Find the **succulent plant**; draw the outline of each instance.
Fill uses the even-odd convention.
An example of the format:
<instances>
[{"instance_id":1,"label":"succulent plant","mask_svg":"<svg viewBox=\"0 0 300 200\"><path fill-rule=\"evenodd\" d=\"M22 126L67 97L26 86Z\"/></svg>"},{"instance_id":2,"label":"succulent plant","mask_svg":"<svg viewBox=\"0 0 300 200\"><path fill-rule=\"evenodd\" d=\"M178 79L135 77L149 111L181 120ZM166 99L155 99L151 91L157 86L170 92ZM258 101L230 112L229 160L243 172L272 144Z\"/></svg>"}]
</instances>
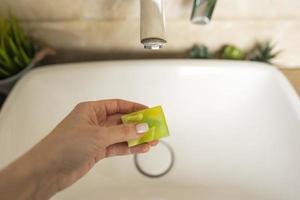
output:
<instances>
[{"instance_id":1,"label":"succulent plant","mask_svg":"<svg viewBox=\"0 0 300 200\"><path fill-rule=\"evenodd\" d=\"M20 27L15 17L0 17L0 80L11 76L17 73L23 69L30 64L34 56L35 52L34 47L30 40L26 36Z\"/></svg>"},{"instance_id":2,"label":"succulent plant","mask_svg":"<svg viewBox=\"0 0 300 200\"><path fill-rule=\"evenodd\" d=\"M268 42L261 42L256 44L253 49L249 51L245 51L233 45L225 45L221 47L218 51L214 52L210 52L207 46L203 45L194 45L189 51L189 57L191 58L204 59L210 59L214 58L219 59L242 60L247 60L254 61L263 62L271 64L272 59L276 57L280 52L281 51L274 52L274 45L272 45L270 41L266 41Z\"/></svg>"},{"instance_id":3,"label":"succulent plant","mask_svg":"<svg viewBox=\"0 0 300 200\"><path fill-rule=\"evenodd\" d=\"M194 45L190 51L189 52L189 56L190 58L207 59L211 58L211 55L207 46L203 45Z\"/></svg>"},{"instance_id":4,"label":"succulent plant","mask_svg":"<svg viewBox=\"0 0 300 200\"><path fill-rule=\"evenodd\" d=\"M221 48L221 50L220 55L222 59L240 60L241 60L245 59L246 55L244 51L233 45L226 45Z\"/></svg>"},{"instance_id":5,"label":"succulent plant","mask_svg":"<svg viewBox=\"0 0 300 200\"><path fill-rule=\"evenodd\" d=\"M272 45L270 41L265 42L257 43L251 52L249 53L248 58L250 60L254 61L263 62L271 64L272 59L276 57L280 52L281 51L274 52L274 45Z\"/></svg>"}]
</instances>

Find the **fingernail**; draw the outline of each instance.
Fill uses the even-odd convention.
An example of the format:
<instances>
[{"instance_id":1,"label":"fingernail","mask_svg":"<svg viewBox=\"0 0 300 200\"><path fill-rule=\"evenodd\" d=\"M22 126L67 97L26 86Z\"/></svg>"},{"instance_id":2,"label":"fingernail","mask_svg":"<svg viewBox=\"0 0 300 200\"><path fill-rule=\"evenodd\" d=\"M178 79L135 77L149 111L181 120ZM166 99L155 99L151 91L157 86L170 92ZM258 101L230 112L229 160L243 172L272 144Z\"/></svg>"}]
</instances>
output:
<instances>
[{"instance_id":1,"label":"fingernail","mask_svg":"<svg viewBox=\"0 0 300 200\"><path fill-rule=\"evenodd\" d=\"M138 134L142 134L146 133L149 129L149 127L147 123L142 123L137 125L136 126L136 130Z\"/></svg>"}]
</instances>

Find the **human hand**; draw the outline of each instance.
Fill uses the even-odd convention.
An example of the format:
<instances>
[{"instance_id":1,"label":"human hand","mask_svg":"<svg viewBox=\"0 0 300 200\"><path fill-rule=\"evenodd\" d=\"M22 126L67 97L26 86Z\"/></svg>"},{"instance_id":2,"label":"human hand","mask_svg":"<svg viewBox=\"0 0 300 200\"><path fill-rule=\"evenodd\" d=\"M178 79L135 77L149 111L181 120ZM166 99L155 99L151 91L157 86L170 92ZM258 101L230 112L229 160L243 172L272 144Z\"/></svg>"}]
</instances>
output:
<instances>
[{"instance_id":1,"label":"human hand","mask_svg":"<svg viewBox=\"0 0 300 200\"><path fill-rule=\"evenodd\" d=\"M84 175L101 159L112 156L123 155L147 152L151 146L155 146L159 141L156 141L130 148L127 146L127 141L141 137L148 129L147 124L121 124L121 115L147 108L143 105L122 100L106 100L102 101L87 102L78 104L72 112L46 137L27 153L17 161L19 165L27 166L32 169L40 188L47 180L47 194L43 195L43 191L36 192L37 196L42 196L49 198L57 192L64 189L74 183ZM34 162L34 168L31 167ZM26 170L26 167L21 170Z\"/></svg>"}]
</instances>

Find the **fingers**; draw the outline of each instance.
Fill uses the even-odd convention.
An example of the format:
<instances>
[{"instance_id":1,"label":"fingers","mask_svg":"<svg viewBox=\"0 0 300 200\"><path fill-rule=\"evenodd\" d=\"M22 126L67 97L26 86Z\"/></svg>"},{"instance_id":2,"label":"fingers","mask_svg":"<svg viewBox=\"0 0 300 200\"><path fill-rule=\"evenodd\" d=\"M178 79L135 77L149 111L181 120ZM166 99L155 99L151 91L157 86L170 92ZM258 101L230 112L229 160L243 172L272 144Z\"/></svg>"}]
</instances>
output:
<instances>
[{"instance_id":1,"label":"fingers","mask_svg":"<svg viewBox=\"0 0 300 200\"><path fill-rule=\"evenodd\" d=\"M157 145L158 145L159 141L157 140L149 142L148 143L149 145L153 147Z\"/></svg>"},{"instance_id":2,"label":"fingers","mask_svg":"<svg viewBox=\"0 0 300 200\"><path fill-rule=\"evenodd\" d=\"M159 142L157 139L156 141L152 141L148 143L143 144L133 147L129 148L127 142L120 143L109 146L106 150L106 157L116 156L121 155L135 154L144 153L148 152L151 148L152 147L156 146Z\"/></svg>"},{"instance_id":3,"label":"fingers","mask_svg":"<svg viewBox=\"0 0 300 200\"><path fill-rule=\"evenodd\" d=\"M149 151L150 149L150 145L148 144L144 144L129 148L127 143L118 143L120 144L116 144L109 146L106 150L106 157L109 157L123 155L134 154L145 153Z\"/></svg>"},{"instance_id":4,"label":"fingers","mask_svg":"<svg viewBox=\"0 0 300 200\"><path fill-rule=\"evenodd\" d=\"M147 106L137 103L124 100L116 99L112 99L114 100L106 100L94 101L93 104L97 110L104 107L107 115L111 115L113 114L120 113L125 114L148 108L147 107Z\"/></svg>"},{"instance_id":5,"label":"fingers","mask_svg":"<svg viewBox=\"0 0 300 200\"><path fill-rule=\"evenodd\" d=\"M122 122L121 118L123 114L115 114L108 116L105 122L105 126L112 126L117 125L122 123Z\"/></svg>"},{"instance_id":6,"label":"fingers","mask_svg":"<svg viewBox=\"0 0 300 200\"><path fill-rule=\"evenodd\" d=\"M105 137L107 137L108 146L114 144L132 140L139 138L145 133L149 130L147 123L143 123L139 124L124 124L107 127L101 131L104 131Z\"/></svg>"}]
</instances>

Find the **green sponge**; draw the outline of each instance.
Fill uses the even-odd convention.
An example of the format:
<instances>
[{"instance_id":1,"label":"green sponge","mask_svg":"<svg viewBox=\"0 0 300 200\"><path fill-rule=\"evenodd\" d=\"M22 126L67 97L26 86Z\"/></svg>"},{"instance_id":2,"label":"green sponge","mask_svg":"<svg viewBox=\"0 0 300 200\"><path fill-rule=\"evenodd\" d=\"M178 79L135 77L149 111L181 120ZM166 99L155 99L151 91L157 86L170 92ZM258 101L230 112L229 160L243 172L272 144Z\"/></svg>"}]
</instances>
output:
<instances>
[{"instance_id":1,"label":"green sponge","mask_svg":"<svg viewBox=\"0 0 300 200\"><path fill-rule=\"evenodd\" d=\"M139 111L122 116L121 120L124 124L129 123L147 123L149 127L149 131L148 132L144 134L144 136L139 139L133 140L128 142L128 146L130 147L160 139L169 136L169 132L165 118L163 111L161 106L156 106L158 107L155 107Z\"/></svg>"}]
</instances>

